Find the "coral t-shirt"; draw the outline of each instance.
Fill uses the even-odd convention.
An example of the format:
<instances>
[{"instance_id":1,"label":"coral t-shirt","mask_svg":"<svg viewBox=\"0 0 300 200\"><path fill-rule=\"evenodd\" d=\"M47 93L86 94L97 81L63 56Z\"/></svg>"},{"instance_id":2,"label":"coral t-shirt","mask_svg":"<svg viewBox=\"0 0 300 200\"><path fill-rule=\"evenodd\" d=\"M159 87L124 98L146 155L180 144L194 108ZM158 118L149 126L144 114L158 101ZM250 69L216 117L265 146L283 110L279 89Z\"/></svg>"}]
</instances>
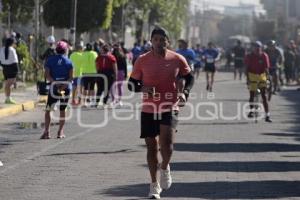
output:
<instances>
[{"instance_id":1,"label":"coral t-shirt","mask_svg":"<svg viewBox=\"0 0 300 200\"><path fill-rule=\"evenodd\" d=\"M151 113L157 113L168 112L174 110L179 110L178 104L179 100L178 99L177 80L179 75L182 76L186 75L191 72L191 70L185 58L179 54L173 51L167 50L165 57L154 55L153 50L147 53L140 56L135 63L131 76L133 78L137 80L141 80L144 86L155 87L155 93L154 97L147 94L143 94L143 99L142 112Z\"/></svg>"}]
</instances>

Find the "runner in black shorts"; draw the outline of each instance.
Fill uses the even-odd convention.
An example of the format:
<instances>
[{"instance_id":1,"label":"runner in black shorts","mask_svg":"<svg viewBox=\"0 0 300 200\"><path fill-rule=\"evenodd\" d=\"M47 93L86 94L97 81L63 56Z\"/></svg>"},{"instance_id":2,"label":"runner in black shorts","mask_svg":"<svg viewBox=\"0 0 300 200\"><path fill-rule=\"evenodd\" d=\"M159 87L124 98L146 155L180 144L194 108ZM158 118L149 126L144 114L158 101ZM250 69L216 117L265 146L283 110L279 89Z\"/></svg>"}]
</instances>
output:
<instances>
[{"instance_id":1,"label":"runner in black shorts","mask_svg":"<svg viewBox=\"0 0 300 200\"><path fill-rule=\"evenodd\" d=\"M88 43L87 42L85 51L82 54L82 63L83 61L82 74L83 74L82 79L84 87L83 98L82 102L84 107L85 106L89 106L94 105L92 101L95 94L95 86L97 74L96 67L96 59L98 55L93 49L92 44Z\"/></svg>"},{"instance_id":2,"label":"runner in black shorts","mask_svg":"<svg viewBox=\"0 0 300 200\"><path fill-rule=\"evenodd\" d=\"M173 112L157 113L150 113L142 112L141 115L141 134L140 138L155 137L159 135L160 131L160 125L164 125L169 126L175 130L178 123L178 111L171 111Z\"/></svg>"},{"instance_id":3,"label":"runner in black shorts","mask_svg":"<svg viewBox=\"0 0 300 200\"><path fill-rule=\"evenodd\" d=\"M214 81L214 75L216 71L216 68L215 63L217 58L219 54L218 50L215 47L214 49L214 44L211 42L208 43L208 48L204 50L203 55L205 61L205 65L204 69L206 73L206 79L207 83L206 90L212 92L212 89Z\"/></svg>"},{"instance_id":4,"label":"runner in black shorts","mask_svg":"<svg viewBox=\"0 0 300 200\"><path fill-rule=\"evenodd\" d=\"M236 45L233 49L234 59L234 68L235 66L234 73L234 80L236 80L237 74L238 72L239 74L239 80L242 80L242 77L244 69L244 61L246 53L246 51L244 47L242 47L242 44L240 40L237 40L237 44Z\"/></svg>"},{"instance_id":5,"label":"runner in black shorts","mask_svg":"<svg viewBox=\"0 0 300 200\"><path fill-rule=\"evenodd\" d=\"M68 103L70 94L70 90L68 86L64 86L64 84L60 86L54 85L52 91L48 93L48 97L46 106L46 110L51 111L53 111L54 106L59 100L60 104L59 109L61 111L65 111L66 108Z\"/></svg>"},{"instance_id":6,"label":"runner in black shorts","mask_svg":"<svg viewBox=\"0 0 300 200\"><path fill-rule=\"evenodd\" d=\"M130 91L139 92L143 92L143 100L141 118L141 133L140 137L144 139L147 147L147 158L151 179L149 197L159 199L162 189L169 189L172 183L172 178L170 172L170 163L173 150L174 134L176 129L179 106L184 106L190 90L193 84L194 80L191 70L185 58L181 55L167 49L169 43L169 39L165 30L161 28L155 28L151 34L152 50L149 52L140 56L135 63L129 82L128 87ZM183 87L182 93L178 93L179 89L177 83L179 75L186 81ZM160 170L160 182L158 182L157 171ZM161 156L161 164L158 160L159 148Z\"/></svg>"},{"instance_id":7,"label":"runner in black shorts","mask_svg":"<svg viewBox=\"0 0 300 200\"><path fill-rule=\"evenodd\" d=\"M56 102L60 101L60 113L59 128L57 134L57 138L63 138L65 137L63 129L65 122L65 111L69 98L71 87L71 83L73 79L73 66L71 61L67 58L68 48L68 43L61 41L59 41L56 46L57 55L49 57L45 65L45 76L51 84L50 93L49 91L48 97L45 114L45 128L44 132L41 137L41 139L50 139L49 127L50 128L51 117L50 112Z\"/></svg>"}]
</instances>

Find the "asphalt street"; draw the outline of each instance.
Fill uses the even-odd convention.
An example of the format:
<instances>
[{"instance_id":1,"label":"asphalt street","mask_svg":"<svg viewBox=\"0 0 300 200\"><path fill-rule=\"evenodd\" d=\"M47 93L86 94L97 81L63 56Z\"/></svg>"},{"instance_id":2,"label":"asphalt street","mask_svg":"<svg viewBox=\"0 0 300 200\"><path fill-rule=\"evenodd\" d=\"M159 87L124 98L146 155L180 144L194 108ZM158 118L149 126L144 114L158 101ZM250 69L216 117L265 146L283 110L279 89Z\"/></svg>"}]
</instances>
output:
<instances>
[{"instance_id":1,"label":"asphalt street","mask_svg":"<svg viewBox=\"0 0 300 200\"><path fill-rule=\"evenodd\" d=\"M170 189L161 194L162 199L296 199L300 199L300 96L300 92L294 87L287 87L279 94L273 97L271 104L271 115L274 123L267 123L261 120L257 123L246 118L247 111L248 92L244 81L233 81L231 73L217 73L213 94L208 94L205 90L204 74L196 82L189 103L180 113L180 121L176 135L176 141L174 154L171 165L171 169L174 183ZM135 95L124 100L125 106L120 109L111 109L71 108L68 112L69 118L65 127L66 138L62 140L56 139L57 125L57 119L52 121L51 132L53 139L47 140L38 139L43 131L43 104L35 109L1 119L0 124L0 159L4 164L0 169L0 200L82 200L143 199L147 196L150 179L146 163L146 152L144 141L140 139L139 109L140 95Z\"/></svg>"}]
</instances>

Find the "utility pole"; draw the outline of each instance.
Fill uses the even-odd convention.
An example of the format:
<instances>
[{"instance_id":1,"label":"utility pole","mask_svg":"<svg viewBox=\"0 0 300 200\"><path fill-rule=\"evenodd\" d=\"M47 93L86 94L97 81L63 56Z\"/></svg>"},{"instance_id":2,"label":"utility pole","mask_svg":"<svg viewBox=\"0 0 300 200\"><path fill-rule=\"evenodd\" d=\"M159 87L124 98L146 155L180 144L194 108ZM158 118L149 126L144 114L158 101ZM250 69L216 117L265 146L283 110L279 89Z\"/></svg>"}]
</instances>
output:
<instances>
[{"instance_id":1,"label":"utility pole","mask_svg":"<svg viewBox=\"0 0 300 200\"><path fill-rule=\"evenodd\" d=\"M73 19L71 16L71 27L70 31L71 35L71 44L75 46L76 38L76 29L77 13L77 0L73 0L72 5L72 13Z\"/></svg>"},{"instance_id":2,"label":"utility pole","mask_svg":"<svg viewBox=\"0 0 300 200\"><path fill-rule=\"evenodd\" d=\"M290 17L290 10L289 5L290 7L290 2L291 1L287 0L285 2L286 5L285 6L286 17L285 15L286 19L286 30L288 30L290 29L290 23L289 25L290 19L289 21ZM284 39L288 40L290 36L290 33L287 31L286 34L286 38Z\"/></svg>"},{"instance_id":3,"label":"utility pole","mask_svg":"<svg viewBox=\"0 0 300 200\"><path fill-rule=\"evenodd\" d=\"M38 76L38 65L37 65L39 57L39 43L38 45L39 41L39 18L40 8L40 4L39 0L35 0L35 60L36 64L35 68L36 66L35 73L35 80L37 80Z\"/></svg>"},{"instance_id":4,"label":"utility pole","mask_svg":"<svg viewBox=\"0 0 300 200\"><path fill-rule=\"evenodd\" d=\"M206 21L207 21L207 13L206 13L208 9L208 5L206 1L207 0L203 0L202 3L203 11L201 25L201 30L202 28L201 35L201 43L203 44L207 44L208 41L207 36L207 31L208 25Z\"/></svg>"},{"instance_id":5,"label":"utility pole","mask_svg":"<svg viewBox=\"0 0 300 200\"><path fill-rule=\"evenodd\" d=\"M8 30L11 35L11 7L9 3L8 5Z\"/></svg>"},{"instance_id":6,"label":"utility pole","mask_svg":"<svg viewBox=\"0 0 300 200\"><path fill-rule=\"evenodd\" d=\"M124 8L124 4L122 4L122 16L121 21L122 19L121 24L121 28L122 40L125 44L125 20L124 13L125 15Z\"/></svg>"}]
</instances>

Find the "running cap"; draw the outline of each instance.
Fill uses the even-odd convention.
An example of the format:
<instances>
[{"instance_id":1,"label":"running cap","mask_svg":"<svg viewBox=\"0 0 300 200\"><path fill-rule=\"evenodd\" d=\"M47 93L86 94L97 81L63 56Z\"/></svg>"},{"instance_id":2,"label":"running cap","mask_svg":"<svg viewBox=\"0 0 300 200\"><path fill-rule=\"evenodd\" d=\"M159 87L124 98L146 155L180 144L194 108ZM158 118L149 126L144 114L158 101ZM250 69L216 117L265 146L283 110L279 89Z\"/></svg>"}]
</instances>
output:
<instances>
[{"instance_id":1,"label":"running cap","mask_svg":"<svg viewBox=\"0 0 300 200\"><path fill-rule=\"evenodd\" d=\"M151 34L151 38L152 40L153 36L157 34L165 37L168 39L169 39L168 33L164 28L160 27L156 27L152 30Z\"/></svg>"},{"instance_id":2,"label":"running cap","mask_svg":"<svg viewBox=\"0 0 300 200\"><path fill-rule=\"evenodd\" d=\"M59 53L63 53L67 52L68 48L68 44L66 42L62 41L58 41L56 45L56 51Z\"/></svg>"},{"instance_id":3,"label":"running cap","mask_svg":"<svg viewBox=\"0 0 300 200\"><path fill-rule=\"evenodd\" d=\"M259 41L255 41L254 45L257 47L262 47L264 45Z\"/></svg>"}]
</instances>

